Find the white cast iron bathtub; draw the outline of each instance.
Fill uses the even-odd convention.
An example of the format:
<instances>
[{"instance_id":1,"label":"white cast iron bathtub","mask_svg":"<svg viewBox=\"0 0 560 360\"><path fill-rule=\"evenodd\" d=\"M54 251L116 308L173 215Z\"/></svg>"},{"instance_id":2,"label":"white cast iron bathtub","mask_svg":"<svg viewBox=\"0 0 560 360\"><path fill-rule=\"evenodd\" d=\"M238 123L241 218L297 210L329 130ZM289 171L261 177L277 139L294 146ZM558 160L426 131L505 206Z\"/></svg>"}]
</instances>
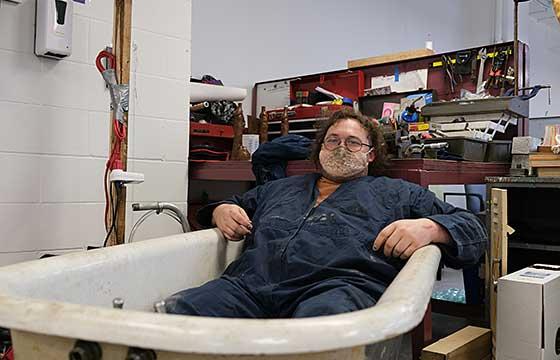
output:
<instances>
[{"instance_id":1,"label":"white cast iron bathtub","mask_svg":"<svg viewBox=\"0 0 560 360\"><path fill-rule=\"evenodd\" d=\"M338 315L300 319L255 320L251 319L227 319L160 314L152 311L153 303L179 290L199 285L218 276L239 253L242 243L227 242L218 230L212 229L28 262L0 267L0 327L11 329L16 360L49 359L68 359L77 339L94 342L102 349L104 359L142 359L127 356L130 347L153 349L158 359L188 359L192 360L269 358L274 359L364 359L368 353L371 358L390 359L391 347L398 347L401 335L409 331L421 322L429 301L441 252L434 246L425 247L416 252L376 305L369 309ZM124 310L112 308L112 300L117 297L124 298ZM69 359L86 359L80 356Z\"/></svg>"}]
</instances>

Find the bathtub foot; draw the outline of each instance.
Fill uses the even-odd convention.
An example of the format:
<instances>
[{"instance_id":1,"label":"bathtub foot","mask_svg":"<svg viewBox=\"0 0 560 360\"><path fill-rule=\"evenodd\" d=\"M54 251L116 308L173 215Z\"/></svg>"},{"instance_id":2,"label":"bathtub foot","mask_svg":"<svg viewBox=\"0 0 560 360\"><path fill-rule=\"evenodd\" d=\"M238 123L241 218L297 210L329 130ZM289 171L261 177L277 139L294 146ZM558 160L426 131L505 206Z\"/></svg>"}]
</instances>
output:
<instances>
[{"instance_id":1,"label":"bathtub foot","mask_svg":"<svg viewBox=\"0 0 560 360\"><path fill-rule=\"evenodd\" d=\"M156 354L153 350L149 350L137 348L130 348L127 355L126 360L156 360L157 358Z\"/></svg>"},{"instance_id":2,"label":"bathtub foot","mask_svg":"<svg viewBox=\"0 0 560 360\"><path fill-rule=\"evenodd\" d=\"M102 351L99 343L80 340L78 340L75 344L73 348L68 355L70 360L102 360Z\"/></svg>"}]
</instances>

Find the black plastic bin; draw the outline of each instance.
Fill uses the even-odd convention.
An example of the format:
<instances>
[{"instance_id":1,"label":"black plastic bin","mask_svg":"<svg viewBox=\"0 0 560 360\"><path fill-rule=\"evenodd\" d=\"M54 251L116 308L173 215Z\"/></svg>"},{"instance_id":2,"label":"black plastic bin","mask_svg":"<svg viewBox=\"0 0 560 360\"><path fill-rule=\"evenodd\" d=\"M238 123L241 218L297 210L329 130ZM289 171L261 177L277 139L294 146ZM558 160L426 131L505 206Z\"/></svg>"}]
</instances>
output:
<instances>
[{"instance_id":1,"label":"black plastic bin","mask_svg":"<svg viewBox=\"0 0 560 360\"><path fill-rule=\"evenodd\" d=\"M485 160L488 142L480 140L463 137L455 137L451 138L439 138L426 140L425 143L446 142L450 145L446 150L447 154L463 159L461 160L484 162Z\"/></svg>"},{"instance_id":2,"label":"black plastic bin","mask_svg":"<svg viewBox=\"0 0 560 360\"><path fill-rule=\"evenodd\" d=\"M489 142L487 148L485 161L490 162L511 162L511 156L512 140L494 140Z\"/></svg>"}]
</instances>

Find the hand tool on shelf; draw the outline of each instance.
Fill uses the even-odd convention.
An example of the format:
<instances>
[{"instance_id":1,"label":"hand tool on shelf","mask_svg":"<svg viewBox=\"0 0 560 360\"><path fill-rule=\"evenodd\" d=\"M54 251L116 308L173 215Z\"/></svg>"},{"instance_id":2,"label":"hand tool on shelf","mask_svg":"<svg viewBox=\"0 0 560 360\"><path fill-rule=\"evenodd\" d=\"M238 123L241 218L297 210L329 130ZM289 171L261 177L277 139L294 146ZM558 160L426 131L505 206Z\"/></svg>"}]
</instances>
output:
<instances>
[{"instance_id":1,"label":"hand tool on shelf","mask_svg":"<svg viewBox=\"0 0 560 360\"><path fill-rule=\"evenodd\" d=\"M503 74L502 69L506 63L507 57L507 51L502 51L500 50L493 58L492 64L486 84L486 88L495 87L493 88L498 88L499 79Z\"/></svg>"},{"instance_id":2,"label":"hand tool on shelf","mask_svg":"<svg viewBox=\"0 0 560 360\"><path fill-rule=\"evenodd\" d=\"M428 143L430 144L422 143L410 143L404 148L403 153L403 157L406 158L412 157L415 154L422 154L426 150L430 149L431 150L437 150L449 148L449 144L446 142L438 142L436 143Z\"/></svg>"},{"instance_id":3,"label":"hand tool on shelf","mask_svg":"<svg viewBox=\"0 0 560 360\"><path fill-rule=\"evenodd\" d=\"M538 94L540 90L545 89L549 89L552 87L549 85L546 86L542 85L535 85L535 86L517 89L520 91L531 90L530 94L518 95L518 98L525 101L530 99L534 97ZM505 92L504 96L513 96L514 92L514 88L512 88Z\"/></svg>"},{"instance_id":4,"label":"hand tool on shelf","mask_svg":"<svg viewBox=\"0 0 560 360\"><path fill-rule=\"evenodd\" d=\"M488 58L486 48L482 48L478 54L479 59L480 57L480 62L478 76L477 82L476 87L477 85L477 90L476 92L478 93L483 81L484 72L486 59Z\"/></svg>"},{"instance_id":5,"label":"hand tool on shelf","mask_svg":"<svg viewBox=\"0 0 560 360\"><path fill-rule=\"evenodd\" d=\"M455 72L460 76L462 81L462 75L470 75L472 70L472 63L471 59L474 57L476 60L476 54L474 54L469 50L464 51L460 51L456 53L455 66Z\"/></svg>"},{"instance_id":6,"label":"hand tool on shelf","mask_svg":"<svg viewBox=\"0 0 560 360\"><path fill-rule=\"evenodd\" d=\"M500 88L500 97L501 95L502 97L505 92L506 81L505 77L508 71L509 66L508 63L509 57L509 53L510 49L506 47L505 56L505 60L503 64L503 70L500 77L498 79L501 85Z\"/></svg>"},{"instance_id":7,"label":"hand tool on shelf","mask_svg":"<svg viewBox=\"0 0 560 360\"><path fill-rule=\"evenodd\" d=\"M415 105L419 100L423 99L423 96L420 96L417 98L408 106L405 109L401 114L401 119L408 123L414 122L418 122L420 114L419 110Z\"/></svg>"},{"instance_id":8,"label":"hand tool on shelf","mask_svg":"<svg viewBox=\"0 0 560 360\"><path fill-rule=\"evenodd\" d=\"M442 55L442 62L449 81L451 93L455 93L455 87L457 84L457 82L455 78L455 74L454 67L452 61L448 56L444 55Z\"/></svg>"},{"instance_id":9,"label":"hand tool on shelf","mask_svg":"<svg viewBox=\"0 0 560 360\"><path fill-rule=\"evenodd\" d=\"M478 85L474 82L477 80L477 74L478 54L479 54L476 50L472 50L471 63L471 81L474 83L472 84Z\"/></svg>"}]
</instances>

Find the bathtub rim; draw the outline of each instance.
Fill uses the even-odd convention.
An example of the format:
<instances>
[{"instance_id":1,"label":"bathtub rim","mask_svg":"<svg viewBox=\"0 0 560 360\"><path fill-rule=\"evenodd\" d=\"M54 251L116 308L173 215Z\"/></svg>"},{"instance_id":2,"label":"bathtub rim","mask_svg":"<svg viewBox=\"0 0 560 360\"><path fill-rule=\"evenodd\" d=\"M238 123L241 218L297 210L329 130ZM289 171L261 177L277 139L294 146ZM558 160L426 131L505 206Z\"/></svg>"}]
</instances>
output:
<instances>
[{"instance_id":1,"label":"bathtub rim","mask_svg":"<svg viewBox=\"0 0 560 360\"><path fill-rule=\"evenodd\" d=\"M150 313L141 311L112 309L93 306L24 298L0 294L0 327L56 336L176 352L224 355L280 355L323 352L371 344L396 337L410 331L421 322L429 302L441 254L437 246L431 245L416 251L374 307L345 314L301 319L224 319ZM382 329L376 327L380 323L388 324Z\"/></svg>"}]
</instances>

